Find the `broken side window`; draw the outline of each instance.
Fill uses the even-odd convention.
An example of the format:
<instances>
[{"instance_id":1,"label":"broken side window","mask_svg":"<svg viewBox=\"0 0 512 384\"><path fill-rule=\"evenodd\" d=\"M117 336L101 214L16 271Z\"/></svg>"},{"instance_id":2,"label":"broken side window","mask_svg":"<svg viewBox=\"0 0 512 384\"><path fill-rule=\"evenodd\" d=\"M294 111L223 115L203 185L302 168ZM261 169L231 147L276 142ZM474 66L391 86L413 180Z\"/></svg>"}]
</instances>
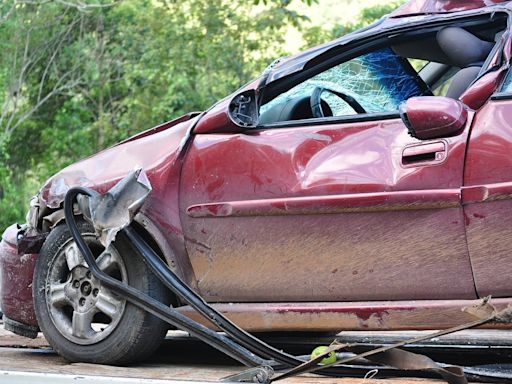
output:
<instances>
[{"instance_id":1,"label":"broken side window","mask_svg":"<svg viewBox=\"0 0 512 384\"><path fill-rule=\"evenodd\" d=\"M429 94L428 88L420 78L407 60L395 54L390 47L368 53L338 65L313 77L285 92L261 107L260 116L276 105L283 104L299 97L311 96L315 88L320 87L345 94L355 99L364 109L368 113L382 113L396 111L401 103L411 97ZM322 96L332 110L332 116L338 116L356 114L353 108L339 97L331 93L326 92Z\"/></svg>"}]
</instances>

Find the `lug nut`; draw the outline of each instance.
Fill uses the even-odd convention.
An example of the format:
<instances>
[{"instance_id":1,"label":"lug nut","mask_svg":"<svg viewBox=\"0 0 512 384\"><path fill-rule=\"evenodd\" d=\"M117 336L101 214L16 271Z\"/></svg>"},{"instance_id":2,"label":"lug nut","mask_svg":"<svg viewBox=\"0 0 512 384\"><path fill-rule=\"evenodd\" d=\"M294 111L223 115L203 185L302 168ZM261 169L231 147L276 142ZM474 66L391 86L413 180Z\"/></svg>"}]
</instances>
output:
<instances>
[{"instance_id":1,"label":"lug nut","mask_svg":"<svg viewBox=\"0 0 512 384\"><path fill-rule=\"evenodd\" d=\"M84 306L86 302L86 299L85 298L81 298L79 301L79 305L82 306Z\"/></svg>"},{"instance_id":2,"label":"lug nut","mask_svg":"<svg viewBox=\"0 0 512 384\"><path fill-rule=\"evenodd\" d=\"M93 289L92 293L95 298L98 294L100 292L98 291L100 290L96 288L94 289Z\"/></svg>"},{"instance_id":3,"label":"lug nut","mask_svg":"<svg viewBox=\"0 0 512 384\"><path fill-rule=\"evenodd\" d=\"M91 272L89 271L86 272L86 277L89 279L91 279Z\"/></svg>"},{"instance_id":4,"label":"lug nut","mask_svg":"<svg viewBox=\"0 0 512 384\"><path fill-rule=\"evenodd\" d=\"M87 296L91 293L92 289L92 288L91 284L87 281L84 281L81 286L81 291L82 295Z\"/></svg>"},{"instance_id":5,"label":"lug nut","mask_svg":"<svg viewBox=\"0 0 512 384\"><path fill-rule=\"evenodd\" d=\"M75 280L73 283L74 288L79 288L80 284L78 280Z\"/></svg>"}]
</instances>

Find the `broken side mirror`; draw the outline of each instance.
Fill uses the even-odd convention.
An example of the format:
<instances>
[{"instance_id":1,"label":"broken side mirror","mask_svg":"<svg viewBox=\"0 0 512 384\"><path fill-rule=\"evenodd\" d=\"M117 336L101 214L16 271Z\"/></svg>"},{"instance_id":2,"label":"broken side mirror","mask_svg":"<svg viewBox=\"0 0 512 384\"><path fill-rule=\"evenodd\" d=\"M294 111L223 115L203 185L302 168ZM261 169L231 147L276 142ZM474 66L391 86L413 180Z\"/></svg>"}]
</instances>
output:
<instances>
[{"instance_id":1,"label":"broken side mirror","mask_svg":"<svg viewBox=\"0 0 512 384\"><path fill-rule=\"evenodd\" d=\"M457 100L445 97L437 96L423 96L410 98L400 105L400 115L411 136L421 140L425 140L453 136L462 132L465 126L468 116L467 107L461 102Z\"/></svg>"},{"instance_id":2,"label":"broken side mirror","mask_svg":"<svg viewBox=\"0 0 512 384\"><path fill-rule=\"evenodd\" d=\"M198 122L194 129L194 133L198 134L205 133L240 133L257 126L259 117L258 112L258 103L255 89L250 89L239 93L231 99L227 98L219 102L206 113Z\"/></svg>"},{"instance_id":3,"label":"broken side mirror","mask_svg":"<svg viewBox=\"0 0 512 384\"><path fill-rule=\"evenodd\" d=\"M228 111L230 119L236 126L244 128L253 128L257 126L258 122L258 105L255 90L247 90L237 95L231 100Z\"/></svg>"}]
</instances>

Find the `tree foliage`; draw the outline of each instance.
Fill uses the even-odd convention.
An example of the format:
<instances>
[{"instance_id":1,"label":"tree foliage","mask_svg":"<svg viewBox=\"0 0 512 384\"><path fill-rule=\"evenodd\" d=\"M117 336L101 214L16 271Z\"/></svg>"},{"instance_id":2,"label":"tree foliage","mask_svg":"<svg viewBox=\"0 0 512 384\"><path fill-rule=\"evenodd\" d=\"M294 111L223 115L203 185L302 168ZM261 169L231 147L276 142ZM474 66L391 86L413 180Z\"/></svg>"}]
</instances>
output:
<instances>
[{"instance_id":1,"label":"tree foliage","mask_svg":"<svg viewBox=\"0 0 512 384\"><path fill-rule=\"evenodd\" d=\"M291 8L292 0L255 0L251 2L188 0L126 0L122 1L92 0L10 0L0 4L0 198L0 230L15 221L23 222L28 200L48 177L68 164L102 149L123 138L187 112L205 109L256 76L274 59L287 54L284 37L290 25L301 31L308 44L325 42L338 34L370 22L389 10L386 6L364 11L358 23L335 31L303 27L309 19ZM301 0L311 6L316 6L317 0Z\"/></svg>"},{"instance_id":2,"label":"tree foliage","mask_svg":"<svg viewBox=\"0 0 512 384\"><path fill-rule=\"evenodd\" d=\"M344 35L369 25L377 21L397 8L405 2L405 0L396 0L371 7L363 8L358 18L350 23L338 24L331 28L326 28L322 26L312 26L303 30L303 35L306 43L304 47L311 47L333 39L338 38Z\"/></svg>"}]
</instances>

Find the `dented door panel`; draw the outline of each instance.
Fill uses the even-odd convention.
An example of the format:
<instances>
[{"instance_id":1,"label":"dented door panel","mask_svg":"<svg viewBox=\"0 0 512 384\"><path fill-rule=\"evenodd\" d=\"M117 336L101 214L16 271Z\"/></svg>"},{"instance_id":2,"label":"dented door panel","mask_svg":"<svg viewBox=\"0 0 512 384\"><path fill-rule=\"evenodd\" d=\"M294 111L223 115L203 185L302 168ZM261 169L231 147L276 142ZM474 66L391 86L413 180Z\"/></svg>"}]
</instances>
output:
<instances>
[{"instance_id":1,"label":"dented door panel","mask_svg":"<svg viewBox=\"0 0 512 384\"><path fill-rule=\"evenodd\" d=\"M182 174L180 210L189 255L201 294L211 301L318 301L438 299L475 297L465 238L460 196L466 133L446 139L446 159L439 164L402 165L403 148L421 142L409 136L401 120L395 118L381 121L270 129L242 134L222 134L196 135L188 152Z\"/></svg>"}]
</instances>

